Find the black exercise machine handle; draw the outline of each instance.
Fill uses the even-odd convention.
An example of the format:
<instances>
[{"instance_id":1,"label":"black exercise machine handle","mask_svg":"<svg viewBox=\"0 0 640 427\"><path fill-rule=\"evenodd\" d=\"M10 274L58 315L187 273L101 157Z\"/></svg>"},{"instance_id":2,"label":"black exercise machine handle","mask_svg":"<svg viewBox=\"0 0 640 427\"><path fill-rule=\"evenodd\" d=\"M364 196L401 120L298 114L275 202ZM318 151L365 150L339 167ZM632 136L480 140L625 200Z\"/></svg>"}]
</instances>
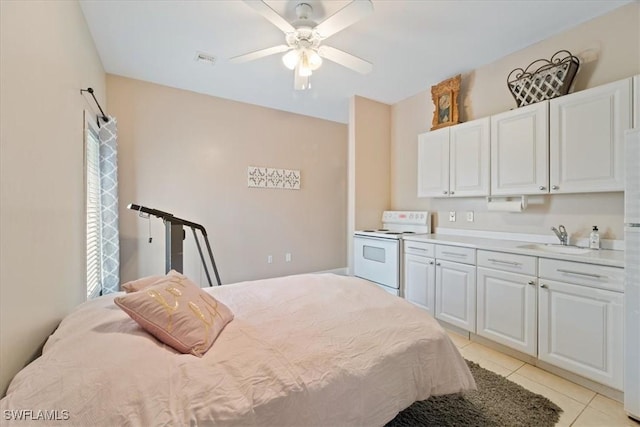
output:
<instances>
[{"instance_id":1,"label":"black exercise machine handle","mask_svg":"<svg viewBox=\"0 0 640 427\"><path fill-rule=\"evenodd\" d=\"M205 237L207 237L207 233L203 225L186 220L176 217L173 214L159 210L131 203L127 207L132 210L144 213L155 216L164 220L172 223L184 225L193 228L197 229L201 231Z\"/></svg>"},{"instance_id":2,"label":"black exercise machine handle","mask_svg":"<svg viewBox=\"0 0 640 427\"><path fill-rule=\"evenodd\" d=\"M193 222L176 217L173 214L159 210L131 203L127 207L132 210L161 218L169 228L167 230L172 229L172 225L186 226L192 229L193 234L202 263L210 286L213 286L198 237L197 238L196 229L202 232L218 286L220 286L221 282L210 244L204 226ZM182 244L180 241L179 252L179 265L181 270L182 262ZM172 264L173 258L173 249L170 256L167 251L167 265Z\"/></svg>"}]
</instances>

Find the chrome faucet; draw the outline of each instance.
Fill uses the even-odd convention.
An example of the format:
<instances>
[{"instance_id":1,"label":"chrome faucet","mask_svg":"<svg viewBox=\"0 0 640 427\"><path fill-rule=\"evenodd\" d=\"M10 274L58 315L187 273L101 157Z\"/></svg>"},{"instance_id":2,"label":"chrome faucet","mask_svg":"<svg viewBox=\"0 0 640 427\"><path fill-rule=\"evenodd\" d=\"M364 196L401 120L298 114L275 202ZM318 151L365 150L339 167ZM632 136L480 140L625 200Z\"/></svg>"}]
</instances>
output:
<instances>
[{"instance_id":1,"label":"chrome faucet","mask_svg":"<svg viewBox=\"0 0 640 427\"><path fill-rule=\"evenodd\" d=\"M562 245L567 245L568 243L568 235L564 226L565 225L559 225L558 229L554 228L556 227L551 227L551 229L556 235L560 241Z\"/></svg>"}]
</instances>

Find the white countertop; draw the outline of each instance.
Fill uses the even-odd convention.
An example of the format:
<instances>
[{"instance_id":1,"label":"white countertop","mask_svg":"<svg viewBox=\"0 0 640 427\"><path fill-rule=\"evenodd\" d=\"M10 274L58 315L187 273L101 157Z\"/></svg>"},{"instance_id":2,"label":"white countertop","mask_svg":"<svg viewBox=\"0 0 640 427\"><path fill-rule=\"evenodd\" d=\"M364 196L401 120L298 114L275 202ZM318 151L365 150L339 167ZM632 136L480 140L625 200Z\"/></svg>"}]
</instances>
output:
<instances>
[{"instance_id":1,"label":"white countertop","mask_svg":"<svg viewBox=\"0 0 640 427\"><path fill-rule=\"evenodd\" d=\"M519 246L532 244L532 242L500 239L471 237L445 234L430 234L426 235L404 236L403 239L408 241L427 242L439 244L466 247L478 249L527 255L545 258L557 259L617 267L624 267L624 251L610 250L603 249L597 250L589 250L589 252L581 254L569 254L559 253L520 247Z\"/></svg>"}]
</instances>

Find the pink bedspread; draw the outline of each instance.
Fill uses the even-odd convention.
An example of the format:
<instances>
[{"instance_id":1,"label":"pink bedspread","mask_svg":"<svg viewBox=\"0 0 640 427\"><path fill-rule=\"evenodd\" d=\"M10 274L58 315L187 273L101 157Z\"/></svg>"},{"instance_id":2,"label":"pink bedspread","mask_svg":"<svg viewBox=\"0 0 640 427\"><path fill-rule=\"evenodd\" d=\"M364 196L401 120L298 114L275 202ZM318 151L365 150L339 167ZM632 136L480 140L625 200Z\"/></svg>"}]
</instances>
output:
<instances>
[{"instance_id":1,"label":"pink bedspread","mask_svg":"<svg viewBox=\"0 0 640 427\"><path fill-rule=\"evenodd\" d=\"M114 295L105 296L81 305L65 319L46 344L42 356L17 374L0 404L2 424L9 424L6 411L32 410L32 416L49 416L60 421L33 422L37 425L174 426L198 425L235 426L341 426L382 426L414 401L475 388L474 380L460 354L438 323L425 312L361 279L327 274L311 274L241 283L206 289L232 309L235 316L203 358L178 353L150 336L113 303Z\"/></svg>"}]
</instances>

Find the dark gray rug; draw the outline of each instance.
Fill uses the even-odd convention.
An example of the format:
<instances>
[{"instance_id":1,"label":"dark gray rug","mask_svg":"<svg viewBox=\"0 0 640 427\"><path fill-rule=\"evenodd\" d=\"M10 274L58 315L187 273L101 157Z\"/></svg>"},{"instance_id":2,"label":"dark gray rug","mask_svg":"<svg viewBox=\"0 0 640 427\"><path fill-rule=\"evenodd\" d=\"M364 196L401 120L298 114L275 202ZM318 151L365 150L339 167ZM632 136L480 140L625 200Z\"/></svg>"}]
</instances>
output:
<instances>
[{"instance_id":1,"label":"dark gray rug","mask_svg":"<svg viewBox=\"0 0 640 427\"><path fill-rule=\"evenodd\" d=\"M396 416L386 427L425 426L528 426L535 427L554 426L559 419L562 410L548 399L542 396L531 392L499 375L485 369L473 362L466 361L476 381L478 389L468 393L432 397L424 401L416 402Z\"/></svg>"}]
</instances>

